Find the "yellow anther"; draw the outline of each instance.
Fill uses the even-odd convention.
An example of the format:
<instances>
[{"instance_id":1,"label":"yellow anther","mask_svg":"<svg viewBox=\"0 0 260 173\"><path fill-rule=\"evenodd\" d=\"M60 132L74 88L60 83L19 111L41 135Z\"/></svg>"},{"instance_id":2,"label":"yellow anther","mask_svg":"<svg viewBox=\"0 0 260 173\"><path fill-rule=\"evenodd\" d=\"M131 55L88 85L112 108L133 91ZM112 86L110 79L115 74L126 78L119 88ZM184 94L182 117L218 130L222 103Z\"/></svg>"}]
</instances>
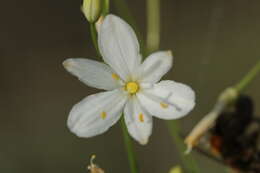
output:
<instances>
[{"instance_id":1,"label":"yellow anther","mask_svg":"<svg viewBox=\"0 0 260 173\"><path fill-rule=\"evenodd\" d=\"M128 82L125 87L125 89L128 93L133 94L137 93L139 89L139 87L138 83L134 82Z\"/></svg>"},{"instance_id":2,"label":"yellow anther","mask_svg":"<svg viewBox=\"0 0 260 173\"><path fill-rule=\"evenodd\" d=\"M139 115L139 120L140 122L144 122L144 116L141 112Z\"/></svg>"},{"instance_id":3,"label":"yellow anther","mask_svg":"<svg viewBox=\"0 0 260 173\"><path fill-rule=\"evenodd\" d=\"M166 109L166 107L167 109L169 105L165 103L161 102L160 105L161 107Z\"/></svg>"},{"instance_id":4,"label":"yellow anther","mask_svg":"<svg viewBox=\"0 0 260 173\"><path fill-rule=\"evenodd\" d=\"M112 78L116 80L119 80L120 79L118 75L114 73L112 73Z\"/></svg>"},{"instance_id":5,"label":"yellow anther","mask_svg":"<svg viewBox=\"0 0 260 173\"><path fill-rule=\"evenodd\" d=\"M102 119L105 119L107 116L106 112L102 112L100 116L101 116Z\"/></svg>"}]
</instances>

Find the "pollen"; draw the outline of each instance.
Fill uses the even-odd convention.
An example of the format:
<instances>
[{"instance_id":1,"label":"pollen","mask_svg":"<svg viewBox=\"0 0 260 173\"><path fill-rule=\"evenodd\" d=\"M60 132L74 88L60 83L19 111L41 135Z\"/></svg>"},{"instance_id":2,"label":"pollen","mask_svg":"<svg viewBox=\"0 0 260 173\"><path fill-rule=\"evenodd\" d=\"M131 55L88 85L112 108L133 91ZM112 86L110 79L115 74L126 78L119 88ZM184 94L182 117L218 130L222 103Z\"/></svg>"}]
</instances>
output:
<instances>
[{"instance_id":1,"label":"pollen","mask_svg":"<svg viewBox=\"0 0 260 173\"><path fill-rule=\"evenodd\" d=\"M144 116L141 112L139 115L139 120L140 122L144 122Z\"/></svg>"},{"instance_id":2,"label":"pollen","mask_svg":"<svg viewBox=\"0 0 260 173\"><path fill-rule=\"evenodd\" d=\"M165 103L161 102L160 105L161 107L165 109L168 108L169 105Z\"/></svg>"},{"instance_id":3,"label":"pollen","mask_svg":"<svg viewBox=\"0 0 260 173\"><path fill-rule=\"evenodd\" d=\"M113 79L118 80L120 79L118 75L114 73L111 75Z\"/></svg>"},{"instance_id":4,"label":"pollen","mask_svg":"<svg viewBox=\"0 0 260 173\"><path fill-rule=\"evenodd\" d=\"M102 119L105 119L107 116L106 112L102 112L100 115Z\"/></svg>"},{"instance_id":5,"label":"pollen","mask_svg":"<svg viewBox=\"0 0 260 173\"><path fill-rule=\"evenodd\" d=\"M138 83L134 82L128 82L125 87L125 90L130 94L134 94L138 92L139 88L139 87Z\"/></svg>"}]
</instances>

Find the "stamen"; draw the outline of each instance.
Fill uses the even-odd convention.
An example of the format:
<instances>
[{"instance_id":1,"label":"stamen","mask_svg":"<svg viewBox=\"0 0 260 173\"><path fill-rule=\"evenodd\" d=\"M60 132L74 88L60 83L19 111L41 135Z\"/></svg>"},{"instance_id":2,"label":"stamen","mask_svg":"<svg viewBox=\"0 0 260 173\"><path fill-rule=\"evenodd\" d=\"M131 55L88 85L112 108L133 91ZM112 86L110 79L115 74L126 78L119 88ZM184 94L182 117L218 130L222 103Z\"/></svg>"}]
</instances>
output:
<instances>
[{"instance_id":1,"label":"stamen","mask_svg":"<svg viewBox=\"0 0 260 173\"><path fill-rule=\"evenodd\" d=\"M137 93L139 89L139 84L135 82L128 82L125 87L125 89L128 93L133 94Z\"/></svg>"},{"instance_id":2,"label":"stamen","mask_svg":"<svg viewBox=\"0 0 260 173\"><path fill-rule=\"evenodd\" d=\"M120 78L117 74L113 73L112 74L112 78L116 80L119 80Z\"/></svg>"},{"instance_id":3,"label":"stamen","mask_svg":"<svg viewBox=\"0 0 260 173\"><path fill-rule=\"evenodd\" d=\"M140 122L144 122L144 116L141 112L139 115L139 120Z\"/></svg>"},{"instance_id":4,"label":"stamen","mask_svg":"<svg viewBox=\"0 0 260 173\"><path fill-rule=\"evenodd\" d=\"M100 115L102 119L105 119L107 116L106 112L102 112Z\"/></svg>"},{"instance_id":5,"label":"stamen","mask_svg":"<svg viewBox=\"0 0 260 173\"><path fill-rule=\"evenodd\" d=\"M169 105L165 103L161 102L160 105L161 107L165 109L168 108Z\"/></svg>"}]
</instances>

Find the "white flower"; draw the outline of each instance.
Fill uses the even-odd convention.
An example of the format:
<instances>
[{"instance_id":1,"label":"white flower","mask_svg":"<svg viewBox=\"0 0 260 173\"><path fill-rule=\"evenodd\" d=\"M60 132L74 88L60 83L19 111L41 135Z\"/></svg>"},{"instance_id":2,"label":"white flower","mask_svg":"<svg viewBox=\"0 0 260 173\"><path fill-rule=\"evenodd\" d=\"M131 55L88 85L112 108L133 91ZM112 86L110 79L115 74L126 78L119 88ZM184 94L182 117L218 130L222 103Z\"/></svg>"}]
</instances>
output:
<instances>
[{"instance_id":1,"label":"white flower","mask_svg":"<svg viewBox=\"0 0 260 173\"><path fill-rule=\"evenodd\" d=\"M98 35L98 41L100 52L106 64L92 60L82 58L68 59L63 62L64 67L71 73L76 76L87 85L93 87L107 91L88 96L72 108L67 122L69 129L79 137L90 137L102 134L118 121L123 113L127 128L131 136L141 144L146 144L152 132L152 116L164 119L176 119L182 117L190 112L193 108L195 104L195 94L191 88L183 84L168 80L158 82L164 74L168 72L172 65L172 55L170 51L161 51L154 53L147 57L143 63L140 62L142 58L140 54L139 44L133 29L124 21L118 17L113 15L107 15L100 27Z\"/></svg>"}]
</instances>

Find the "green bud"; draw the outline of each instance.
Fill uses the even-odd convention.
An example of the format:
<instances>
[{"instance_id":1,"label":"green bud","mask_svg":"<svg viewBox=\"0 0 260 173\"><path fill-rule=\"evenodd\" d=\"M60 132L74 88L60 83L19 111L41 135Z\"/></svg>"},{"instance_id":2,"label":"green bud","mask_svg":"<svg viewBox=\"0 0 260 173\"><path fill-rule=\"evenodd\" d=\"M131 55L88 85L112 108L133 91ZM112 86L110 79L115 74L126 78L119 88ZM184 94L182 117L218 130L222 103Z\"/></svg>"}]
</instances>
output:
<instances>
[{"instance_id":1,"label":"green bud","mask_svg":"<svg viewBox=\"0 0 260 173\"><path fill-rule=\"evenodd\" d=\"M92 23L94 22L99 18L101 10L101 1L99 0L83 0L83 2L82 11L89 22Z\"/></svg>"},{"instance_id":2,"label":"green bud","mask_svg":"<svg viewBox=\"0 0 260 173\"><path fill-rule=\"evenodd\" d=\"M182 168L180 166L176 166L172 168L169 173L182 173Z\"/></svg>"}]
</instances>

